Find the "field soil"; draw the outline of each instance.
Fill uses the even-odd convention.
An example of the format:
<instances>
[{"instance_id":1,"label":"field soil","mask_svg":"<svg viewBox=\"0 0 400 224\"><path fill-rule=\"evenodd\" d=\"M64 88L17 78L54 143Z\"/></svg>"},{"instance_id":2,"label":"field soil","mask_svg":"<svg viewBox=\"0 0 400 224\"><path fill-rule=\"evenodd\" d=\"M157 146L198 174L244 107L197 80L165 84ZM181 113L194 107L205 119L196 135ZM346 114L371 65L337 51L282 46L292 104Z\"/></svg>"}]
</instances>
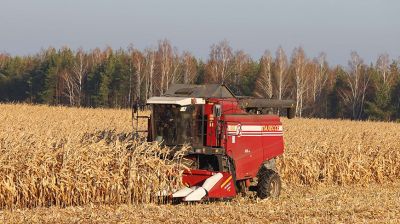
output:
<instances>
[{"instance_id":1,"label":"field soil","mask_svg":"<svg viewBox=\"0 0 400 224\"><path fill-rule=\"evenodd\" d=\"M166 169L174 170L172 165L153 156L166 150L155 145L139 143L134 152L126 149L133 146L129 136L131 129L130 110L94 109L84 109L16 104L0 104L0 223L149 223L158 222L181 223L216 222L263 223L267 222L288 223L400 223L400 124L396 123L311 119L283 119L285 144L285 154L277 159L277 165L283 184L281 198L261 200L251 196L244 197L240 196L231 201L173 205L157 203L154 199L155 184L161 188L172 186L164 174ZM147 124L141 123L143 129Z\"/></svg>"},{"instance_id":2,"label":"field soil","mask_svg":"<svg viewBox=\"0 0 400 224\"><path fill-rule=\"evenodd\" d=\"M272 222L281 223L400 223L400 183L383 185L373 184L366 186L349 186L345 187L333 186L306 187L294 186L286 186L280 198L260 200L240 197L230 202L219 202L196 204L162 205L153 204L108 206L100 205L90 205L79 207L56 208L58 207L0 211L0 216L5 223L157 223L161 222L170 223L268 223Z\"/></svg>"}]
</instances>

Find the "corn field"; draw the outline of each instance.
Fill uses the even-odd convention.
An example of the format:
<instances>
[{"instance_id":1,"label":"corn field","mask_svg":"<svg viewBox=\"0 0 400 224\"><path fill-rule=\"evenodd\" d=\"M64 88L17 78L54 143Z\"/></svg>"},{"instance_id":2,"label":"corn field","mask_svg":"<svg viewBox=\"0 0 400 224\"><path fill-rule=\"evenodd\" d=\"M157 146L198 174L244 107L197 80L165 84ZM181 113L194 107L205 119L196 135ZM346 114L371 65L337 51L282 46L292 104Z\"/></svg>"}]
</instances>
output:
<instances>
[{"instance_id":1,"label":"corn field","mask_svg":"<svg viewBox=\"0 0 400 224\"><path fill-rule=\"evenodd\" d=\"M126 203L130 204L156 202L164 198L156 196L163 190L176 189L182 185L180 181L183 168L179 166L180 153L176 154L174 158L170 159L166 156L170 150L157 145L134 141L129 133L130 128L129 123L130 119L128 111L108 110L71 109L42 106L14 105L0 105L0 208L17 208L24 207L81 205L90 203L97 204L115 204Z\"/></svg>"},{"instance_id":2,"label":"corn field","mask_svg":"<svg viewBox=\"0 0 400 224\"><path fill-rule=\"evenodd\" d=\"M175 158L167 159L168 149L155 144L133 141L131 134L131 112L127 110L95 109L84 109L16 104L0 104L0 208L23 208L55 206L62 207L74 205L97 204L115 205L120 204L133 204L155 202L162 200L157 194L162 190L179 188L183 168L180 164L181 154L177 154ZM359 185L393 183L400 178L400 124L391 123L361 122L334 120L302 119L284 120L285 154L278 159L278 169L285 186ZM140 127L145 128L145 124L141 122Z\"/></svg>"},{"instance_id":3,"label":"corn field","mask_svg":"<svg viewBox=\"0 0 400 224\"><path fill-rule=\"evenodd\" d=\"M313 185L324 183L327 184L337 184L341 185L356 184L364 185L373 182L382 184L388 182L392 182L400 179L400 123L366 122L343 120L301 119L293 119L291 120L283 120L285 144L286 150L284 154L278 161L279 171L283 179L287 184L292 183L298 184Z\"/></svg>"}]
</instances>

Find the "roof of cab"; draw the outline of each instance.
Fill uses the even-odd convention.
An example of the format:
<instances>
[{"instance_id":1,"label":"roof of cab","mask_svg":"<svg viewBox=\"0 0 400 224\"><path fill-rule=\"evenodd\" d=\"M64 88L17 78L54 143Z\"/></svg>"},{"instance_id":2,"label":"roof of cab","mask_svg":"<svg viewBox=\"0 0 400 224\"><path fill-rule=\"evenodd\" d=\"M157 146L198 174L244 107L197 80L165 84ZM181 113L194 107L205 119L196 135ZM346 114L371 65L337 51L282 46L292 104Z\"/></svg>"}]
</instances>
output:
<instances>
[{"instance_id":1,"label":"roof of cab","mask_svg":"<svg viewBox=\"0 0 400 224\"><path fill-rule=\"evenodd\" d=\"M184 97L207 98L234 98L235 96L231 90L226 86L224 85L215 84L199 85L179 84L175 84L169 87L169 88L163 96Z\"/></svg>"}]
</instances>

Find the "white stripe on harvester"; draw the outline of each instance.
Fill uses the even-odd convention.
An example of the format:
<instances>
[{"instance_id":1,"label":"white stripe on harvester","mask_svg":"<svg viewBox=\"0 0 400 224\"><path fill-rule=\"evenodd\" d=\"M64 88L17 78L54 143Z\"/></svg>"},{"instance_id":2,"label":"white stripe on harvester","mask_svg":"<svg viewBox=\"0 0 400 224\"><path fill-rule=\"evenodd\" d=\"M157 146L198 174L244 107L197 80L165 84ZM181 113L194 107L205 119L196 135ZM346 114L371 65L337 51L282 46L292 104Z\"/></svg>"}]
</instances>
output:
<instances>
[{"instance_id":1,"label":"white stripe on harvester","mask_svg":"<svg viewBox=\"0 0 400 224\"><path fill-rule=\"evenodd\" d=\"M241 128L242 131L261 131L263 130L263 126L254 126L246 125L242 125Z\"/></svg>"}]
</instances>

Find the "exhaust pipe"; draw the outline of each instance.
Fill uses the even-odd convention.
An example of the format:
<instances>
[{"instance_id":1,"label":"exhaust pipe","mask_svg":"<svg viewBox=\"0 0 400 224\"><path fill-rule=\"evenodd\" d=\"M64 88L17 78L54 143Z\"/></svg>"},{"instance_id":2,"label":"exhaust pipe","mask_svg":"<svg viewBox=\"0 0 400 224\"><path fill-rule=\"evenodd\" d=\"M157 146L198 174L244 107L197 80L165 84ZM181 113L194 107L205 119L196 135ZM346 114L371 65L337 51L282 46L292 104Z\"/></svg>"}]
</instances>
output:
<instances>
[{"instance_id":1,"label":"exhaust pipe","mask_svg":"<svg viewBox=\"0 0 400 224\"><path fill-rule=\"evenodd\" d=\"M203 197L207 195L210 190L215 186L218 181L222 179L223 175L220 173L218 173L206 179L202 186L200 187L199 187L192 192L187 195L183 200L186 201L200 201Z\"/></svg>"}]
</instances>

